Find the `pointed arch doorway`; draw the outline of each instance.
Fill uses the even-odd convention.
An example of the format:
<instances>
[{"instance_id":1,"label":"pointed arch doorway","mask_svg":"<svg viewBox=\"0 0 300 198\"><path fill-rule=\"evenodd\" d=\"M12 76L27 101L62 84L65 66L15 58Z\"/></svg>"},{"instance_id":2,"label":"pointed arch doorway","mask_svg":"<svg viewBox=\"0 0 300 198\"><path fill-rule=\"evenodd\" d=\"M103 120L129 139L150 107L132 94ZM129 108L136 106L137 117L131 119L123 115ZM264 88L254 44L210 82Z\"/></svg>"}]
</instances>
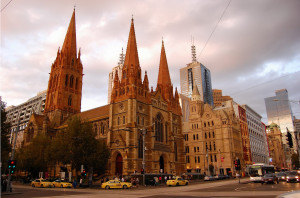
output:
<instances>
[{"instance_id":1,"label":"pointed arch doorway","mask_svg":"<svg viewBox=\"0 0 300 198\"><path fill-rule=\"evenodd\" d=\"M122 175L123 169L123 158L121 154L119 153L116 157L116 161L115 168L116 166L115 175L118 176Z\"/></svg>"},{"instance_id":2,"label":"pointed arch doorway","mask_svg":"<svg viewBox=\"0 0 300 198\"><path fill-rule=\"evenodd\" d=\"M163 174L164 170L164 160L163 156L160 156L159 162L160 168L160 172L162 172Z\"/></svg>"}]
</instances>

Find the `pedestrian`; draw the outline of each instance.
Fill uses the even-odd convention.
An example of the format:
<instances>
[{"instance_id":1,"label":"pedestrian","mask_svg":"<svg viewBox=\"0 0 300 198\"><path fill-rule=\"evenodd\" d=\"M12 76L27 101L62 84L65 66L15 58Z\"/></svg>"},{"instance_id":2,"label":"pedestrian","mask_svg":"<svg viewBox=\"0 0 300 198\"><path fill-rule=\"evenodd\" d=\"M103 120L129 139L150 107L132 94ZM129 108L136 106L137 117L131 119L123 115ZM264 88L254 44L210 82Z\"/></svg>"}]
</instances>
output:
<instances>
[{"instance_id":1,"label":"pedestrian","mask_svg":"<svg viewBox=\"0 0 300 198\"><path fill-rule=\"evenodd\" d=\"M76 188L77 184L76 179L74 179L73 183L73 187Z\"/></svg>"},{"instance_id":2,"label":"pedestrian","mask_svg":"<svg viewBox=\"0 0 300 198\"><path fill-rule=\"evenodd\" d=\"M136 181L136 185L138 188L139 184L139 180L137 176Z\"/></svg>"},{"instance_id":3,"label":"pedestrian","mask_svg":"<svg viewBox=\"0 0 300 198\"><path fill-rule=\"evenodd\" d=\"M123 182L125 181L123 176L121 179L122 183Z\"/></svg>"},{"instance_id":4,"label":"pedestrian","mask_svg":"<svg viewBox=\"0 0 300 198\"><path fill-rule=\"evenodd\" d=\"M82 187L82 183L83 181L81 177L80 179L80 183L79 187Z\"/></svg>"},{"instance_id":5,"label":"pedestrian","mask_svg":"<svg viewBox=\"0 0 300 198\"><path fill-rule=\"evenodd\" d=\"M167 178L169 177L165 176L164 178L165 182L167 182Z\"/></svg>"}]
</instances>

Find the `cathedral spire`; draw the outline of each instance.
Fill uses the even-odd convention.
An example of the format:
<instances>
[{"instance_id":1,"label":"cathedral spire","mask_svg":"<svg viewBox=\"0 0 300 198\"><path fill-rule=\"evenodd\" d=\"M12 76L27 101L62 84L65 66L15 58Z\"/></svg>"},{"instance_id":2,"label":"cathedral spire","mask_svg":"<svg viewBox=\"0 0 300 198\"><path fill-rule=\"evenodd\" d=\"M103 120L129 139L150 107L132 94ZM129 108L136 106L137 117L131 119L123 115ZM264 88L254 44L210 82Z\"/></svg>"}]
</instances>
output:
<instances>
[{"instance_id":1,"label":"cathedral spire","mask_svg":"<svg viewBox=\"0 0 300 198\"><path fill-rule=\"evenodd\" d=\"M193 87L192 94L192 101L196 101L201 100L201 95L200 94L197 86L195 82Z\"/></svg>"},{"instance_id":2,"label":"cathedral spire","mask_svg":"<svg viewBox=\"0 0 300 198\"><path fill-rule=\"evenodd\" d=\"M125 67L132 68L140 68L139 60L138 55L136 40L134 25L134 20L132 17L131 22L131 24L129 36L127 46L126 54L124 64Z\"/></svg>"},{"instance_id":3,"label":"cathedral spire","mask_svg":"<svg viewBox=\"0 0 300 198\"><path fill-rule=\"evenodd\" d=\"M164 85L170 86L172 85L169 72L167 60L165 51L164 42L162 39L161 55L160 59L159 72L158 76L157 85L158 87L159 85L166 86Z\"/></svg>"},{"instance_id":4,"label":"cathedral spire","mask_svg":"<svg viewBox=\"0 0 300 198\"><path fill-rule=\"evenodd\" d=\"M76 36L76 32L75 15L75 7L73 11L73 12L69 25L65 38L62 48L62 53L65 54L70 55L72 57L77 57L77 51Z\"/></svg>"}]
</instances>

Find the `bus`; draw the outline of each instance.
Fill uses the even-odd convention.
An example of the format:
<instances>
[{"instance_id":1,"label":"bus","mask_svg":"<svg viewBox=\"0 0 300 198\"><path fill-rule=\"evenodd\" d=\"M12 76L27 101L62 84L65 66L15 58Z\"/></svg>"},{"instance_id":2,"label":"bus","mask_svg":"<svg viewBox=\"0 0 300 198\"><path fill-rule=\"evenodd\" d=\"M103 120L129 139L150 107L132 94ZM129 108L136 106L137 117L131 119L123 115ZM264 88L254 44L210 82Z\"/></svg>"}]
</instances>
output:
<instances>
[{"instance_id":1,"label":"bus","mask_svg":"<svg viewBox=\"0 0 300 198\"><path fill-rule=\"evenodd\" d=\"M262 178L265 174L273 173L275 172L274 165L259 164L256 164L248 166L248 172L250 176L250 181L253 182L261 182Z\"/></svg>"}]
</instances>

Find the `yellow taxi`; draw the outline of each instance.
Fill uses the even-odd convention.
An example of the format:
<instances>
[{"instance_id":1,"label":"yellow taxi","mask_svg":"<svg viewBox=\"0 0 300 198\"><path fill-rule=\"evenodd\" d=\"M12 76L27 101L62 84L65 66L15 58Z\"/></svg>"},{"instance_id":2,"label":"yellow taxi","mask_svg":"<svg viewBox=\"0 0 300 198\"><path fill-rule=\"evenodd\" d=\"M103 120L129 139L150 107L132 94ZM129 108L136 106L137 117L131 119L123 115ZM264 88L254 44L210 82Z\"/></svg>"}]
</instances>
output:
<instances>
[{"instance_id":1,"label":"yellow taxi","mask_svg":"<svg viewBox=\"0 0 300 198\"><path fill-rule=\"evenodd\" d=\"M66 182L59 180L55 180L53 183L52 181L53 187L66 188L72 188L72 184L68 182Z\"/></svg>"},{"instance_id":2,"label":"yellow taxi","mask_svg":"<svg viewBox=\"0 0 300 198\"><path fill-rule=\"evenodd\" d=\"M117 180L109 180L108 182L102 183L101 188L109 189L112 188L120 188L127 189L132 187L132 184L128 182L121 182Z\"/></svg>"},{"instance_id":3,"label":"yellow taxi","mask_svg":"<svg viewBox=\"0 0 300 198\"><path fill-rule=\"evenodd\" d=\"M52 182L48 181L44 179L37 179L31 182L31 184L32 187L42 187L40 188L47 187L53 187L53 186Z\"/></svg>"},{"instance_id":4,"label":"yellow taxi","mask_svg":"<svg viewBox=\"0 0 300 198\"><path fill-rule=\"evenodd\" d=\"M188 185L189 181L188 183L188 180L185 180L180 177L175 177L175 178L171 180L167 180L167 186L175 186L184 185Z\"/></svg>"}]
</instances>

